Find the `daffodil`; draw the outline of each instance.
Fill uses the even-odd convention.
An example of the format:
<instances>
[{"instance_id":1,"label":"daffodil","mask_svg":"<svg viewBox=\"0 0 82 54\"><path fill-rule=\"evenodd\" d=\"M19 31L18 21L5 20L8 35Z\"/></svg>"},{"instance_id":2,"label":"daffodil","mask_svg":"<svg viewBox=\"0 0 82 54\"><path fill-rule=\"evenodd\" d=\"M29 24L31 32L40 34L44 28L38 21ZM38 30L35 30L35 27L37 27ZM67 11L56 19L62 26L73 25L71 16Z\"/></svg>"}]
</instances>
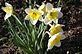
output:
<instances>
[{"instance_id":1,"label":"daffodil","mask_svg":"<svg viewBox=\"0 0 82 54\"><path fill-rule=\"evenodd\" d=\"M48 12L44 20L45 25L46 24L50 24L52 21L57 24L58 23L58 19L62 17L63 15L61 11L60 12L61 8L53 8L49 11Z\"/></svg>"},{"instance_id":2,"label":"daffodil","mask_svg":"<svg viewBox=\"0 0 82 54\"><path fill-rule=\"evenodd\" d=\"M13 8L11 4L7 3L5 3L5 6L7 7L2 7L2 10L6 12L6 14L4 18L4 20L8 19L12 14L13 12Z\"/></svg>"},{"instance_id":3,"label":"daffodil","mask_svg":"<svg viewBox=\"0 0 82 54\"><path fill-rule=\"evenodd\" d=\"M63 33L59 32L61 33L58 33L54 35L50 38L48 42L48 46L47 50L49 50L53 48L53 46L60 47L61 45L60 39L61 40L65 39L65 35L64 37Z\"/></svg>"},{"instance_id":4,"label":"daffodil","mask_svg":"<svg viewBox=\"0 0 82 54\"><path fill-rule=\"evenodd\" d=\"M64 25L57 24L55 25L51 25L51 29L50 27L49 32L46 32L49 34L49 38L50 37L60 32L64 32L63 31L61 27Z\"/></svg>"},{"instance_id":5,"label":"daffodil","mask_svg":"<svg viewBox=\"0 0 82 54\"><path fill-rule=\"evenodd\" d=\"M42 15L47 13L47 12L53 8L53 5L50 3L44 4L44 3L39 7L39 11L43 14Z\"/></svg>"},{"instance_id":6,"label":"daffodil","mask_svg":"<svg viewBox=\"0 0 82 54\"><path fill-rule=\"evenodd\" d=\"M26 14L27 12L27 17L26 15L25 20L30 20L33 25L35 25L39 19L40 20L42 18L41 14L37 9L33 9L28 8L26 9L25 10Z\"/></svg>"}]
</instances>

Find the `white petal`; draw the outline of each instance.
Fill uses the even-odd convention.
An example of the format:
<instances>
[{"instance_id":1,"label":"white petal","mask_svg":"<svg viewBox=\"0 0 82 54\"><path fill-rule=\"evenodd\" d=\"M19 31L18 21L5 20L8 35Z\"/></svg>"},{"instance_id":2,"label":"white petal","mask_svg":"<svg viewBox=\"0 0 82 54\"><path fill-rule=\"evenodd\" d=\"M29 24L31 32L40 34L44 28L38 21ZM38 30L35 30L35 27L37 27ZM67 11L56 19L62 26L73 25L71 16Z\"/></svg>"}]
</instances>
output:
<instances>
[{"instance_id":1,"label":"white petal","mask_svg":"<svg viewBox=\"0 0 82 54\"><path fill-rule=\"evenodd\" d=\"M32 20L34 21L30 20L33 25L35 25L36 24L38 20Z\"/></svg>"},{"instance_id":2,"label":"white petal","mask_svg":"<svg viewBox=\"0 0 82 54\"><path fill-rule=\"evenodd\" d=\"M44 13L44 12L40 10L39 10L42 16Z\"/></svg>"},{"instance_id":3,"label":"white petal","mask_svg":"<svg viewBox=\"0 0 82 54\"><path fill-rule=\"evenodd\" d=\"M48 13L51 9L52 11L53 5L51 3L47 3L46 5L47 11Z\"/></svg>"},{"instance_id":4,"label":"white petal","mask_svg":"<svg viewBox=\"0 0 82 54\"><path fill-rule=\"evenodd\" d=\"M49 24L50 27L54 25L50 24Z\"/></svg>"},{"instance_id":5,"label":"white petal","mask_svg":"<svg viewBox=\"0 0 82 54\"><path fill-rule=\"evenodd\" d=\"M25 20L29 20L31 18L27 15L26 14Z\"/></svg>"},{"instance_id":6,"label":"white petal","mask_svg":"<svg viewBox=\"0 0 82 54\"><path fill-rule=\"evenodd\" d=\"M6 2L5 5L8 6L12 6L12 5Z\"/></svg>"},{"instance_id":7,"label":"white petal","mask_svg":"<svg viewBox=\"0 0 82 54\"><path fill-rule=\"evenodd\" d=\"M65 25L60 24L61 27L64 27Z\"/></svg>"},{"instance_id":8,"label":"white petal","mask_svg":"<svg viewBox=\"0 0 82 54\"><path fill-rule=\"evenodd\" d=\"M48 30L50 31L54 26L55 25L48 24L52 27Z\"/></svg>"},{"instance_id":9,"label":"white petal","mask_svg":"<svg viewBox=\"0 0 82 54\"><path fill-rule=\"evenodd\" d=\"M60 18L64 15L63 14L62 12L59 12L58 18Z\"/></svg>"},{"instance_id":10,"label":"white petal","mask_svg":"<svg viewBox=\"0 0 82 54\"><path fill-rule=\"evenodd\" d=\"M60 27L62 26L60 24L56 24L55 27L61 26Z\"/></svg>"},{"instance_id":11,"label":"white petal","mask_svg":"<svg viewBox=\"0 0 82 54\"><path fill-rule=\"evenodd\" d=\"M51 46L50 42L54 40L54 39L57 37L53 36L48 40L48 49L46 50L49 50L53 48L53 46Z\"/></svg>"},{"instance_id":12,"label":"white petal","mask_svg":"<svg viewBox=\"0 0 82 54\"><path fill-rule=\"evenodd\" d=\"M43 16L44 12L42 10L45 6L44 2L39 8L38 10L40 11Z\"/></svg>"},{"instance_id":13,"label":"white petal","mask_svg":"<svg viewBox=\"0 0 82 54\"><path fill-rule=\"evenodd\" d=\"M57 43L59 44L55 44L55 46L60 47L61 46L61 42Z\"/></svg>"},{"instance_id":14,"label":"white petal","mask_svg":"<svg viewBox=\"0 0 82 54\"><path fill-rule=\"evenodd\" d=\"M51 35L47 30L46 32L49 36L50 38L51 36Z\"/></svg>"},{"instance_id":15,"label":"white petal","mask_svg":"<svg viewBox=\"0 0 82 54\"><path fill-rule=\"evenodd\" d=\"M57 34L63 35L64 32L63 31L58 33Z\"/></svg>"},{"instance_id":16,"label":"white petal","mask_svg":"<svg viewBox=\"0 0 82 54\"><path fill-rule=\"evenodd\" d=\"M43 9L45 6L44 2L39 8L39 10Z\"/></svg>"},{"instance_id":17,"label":"white petal","mask_svg":"<svg viewBox=\"0 0 82 54\"><path fill-rule=\"evenodd\" d=\"M53 35L49 40L49 42L53 41L56 37L58 35Z\"/></svg>"},{"instance_id":18,"label":"white petal","mask_svg":"<svg viewBox=\"0 0 82 54\"><path fill-rule=\"evenodd\" d=\"M6 8L4 7L1 8L4 12Z\"/></svg>"},{"instance_id":19,"label":"white petal","mask_svg":"<svg viewBox=\"0 0 82 54\"><path fill-rule=\"evenodd\" d=\"M53 46L51 46L50 42L54 40L55 39L57 34L55 35L53 35L48 41L48 49L46 50L49 50L53 48ZM61 44L59 41L59 43L54 46L58 46L57 47L61 46Z\"/></svg>"},{"instance_id":20,"label":"white petal","mask_svg":"<svg viewBox=\"0 0 82 54\"><path fill-rule=\"evenodd\" d=\"M26 8L25 11L28 15L29 13L29 12L33 11L29 8Z\"/></svg>"},{"instance_id":21,"label":"white petal","mask_svg":"<svg viewBox=\"0 0 82 54\"><path fill-rule=\"evenodd\" d=\"M48 20L47 16L45 16L44 23L47 25L51 23L53 21Z\"/></svg>"},{"instance_id":22,"label":"white petal","mask_svg":"<svg viewBox=\"0 0 82 54\"><path fill-rule=\"evenodd\" d=\"M61 40L65 39L66 38L64 34L62 33L64 33L62 29L61 32L58 33L61 34Z\"/></svg>"},{"instance_id":23,"label":"white petal","mask_svg":"<svg viewBox=\"0 0 82 54\"><path fill-rule=\"evenodd\" d=\"M51 37L48 41L48 49L46 50L49 50L53 48L53 46L51 46L50 42L52 41L57 37L55 35Z\"/></svg>"},{"instance_id":24,"label":"white petal","mask_svg":"<svg viewBox=\"0 0 82 54\"><path fill-rule=\"evenodd\" d=\"M52 21L56 24L58 24L58 19Z\"/></svg>"},{"instance_id":25,"label":"white petal","mask_svg":"<svg viewBox=\"0 0 82 54\"><path fill-rule=\"evenodd\" d=\"M53 8L58 11L59 15L58 18L60 18L64 15L63 14L61 11L61 7L57 8Z\"/></svg>"},{"instance_id":26,"label":"white petal","mask_svg":"<svg viewBox=\"0 0 82 54\"><path fill-rule=\"evenodd\" d=\"M13 14L9 13L5 15L4 20L8 19L8 18Z\"/></svg>"},{"instance_id":27,"label":"white petal","mask_svg":"<svg viewBox=\"0 0 82 54\"><path fill-rule=\"evenodd\" d=\"M66 38L65 35L62 35L61 37L61 41L62 40Z\"/></svg>"},{"instance_id":28,"label":"white petal","mask_svg":"<svg viewBox=\"0 0 82 54\"><path fill-rule=\"evenodd\" d=\"M42 15L39 20L39 21L43 22L44 21Z\"/></svg>"},{"instance_id":29,"label":"white petal","mask_svg":"<svg viewBox=\"0 0 82 54\"><path fill-rule=\"evenodd\" d=\"M56 10L60 12L61 11L61 7L57 8L53 8Z\"/></svg>"},{"instance_id":30,"label":"white petal","mask_svg":"<svg viewBox=\"0 0 82 54\"><path fill-rule=\"evenodd\" d=\"M52 46L48 46L47 51L52 49L54 47Z\"/></svg>"}]
</instances>

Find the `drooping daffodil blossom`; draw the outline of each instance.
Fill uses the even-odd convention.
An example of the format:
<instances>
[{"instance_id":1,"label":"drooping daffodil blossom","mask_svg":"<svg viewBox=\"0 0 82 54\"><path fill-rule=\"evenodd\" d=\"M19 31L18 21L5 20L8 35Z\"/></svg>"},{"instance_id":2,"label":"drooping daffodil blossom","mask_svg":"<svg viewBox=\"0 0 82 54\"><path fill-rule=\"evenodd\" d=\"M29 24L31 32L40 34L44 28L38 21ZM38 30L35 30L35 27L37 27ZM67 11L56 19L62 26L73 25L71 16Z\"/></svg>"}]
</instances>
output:
<instances>
[{"instance_id":1,"label":"drooping daffodil blossom","mask_svg":"<svg viewBox=\"0 0 82 54\"><path fill-rule=\"evenodd\" d=\"M53 48L53 46L60 47L61 45L60 39L61 40L65 39L65 35L64 37L63 33L60 32L56 34L51 37L48 41L48 46L47 51Z\"/></svg>"},{"instance_id":2,"label":"drooping daffodil blossom","mask_svg":"<svg viewBox=\"0 0 82 54\"><path fill-rule=\"evenodd\" d=\"M50 3L44 4L44 3L39 7L39 11L43 14L41 15L45 14L53 8L53 5Z\"/></svg>"},{"instance_id":3,"label":"drooping daffodil blossom","mask_svg":"<svg viewBox=\"0 0 82 54\"><path fill-rule=\"evenodd\" d=\"M62 17L63 15L63 13L61 11L61 7L57 8L50 8L46 16L45 15L44 23L46 24L50 24L52 21L57 24L58 23L58 19ZM50 9L51 9L51 10L50 11Z\"/></svg>"},{"instance_id":4,"label":"drooping daffodil blossom","mask_svg":"<svg viewBox=\"0 0 82 54\"><path fill-rule=\"evenodd\" d=\"M51 37L56 34L60 32L63 32L63 29L60 27L64 26L59 24L54 25L55 24L51 25L50 24L51 28L50 28L48 33L48 31L46 32L50 35L48 36Z\"/></svg>"},{"instance_id":5,"label":"drooping daffodil blossom","mask_svg":"<svg viewBox=\"0 0 82 54\"><path fill-rule=\"evenodd\" d=\"M27 14L25 18L25 20L30 20L33 25L34 25L38 22L37 21L41 19L42 17L41 13L36 9L34 9L26 8L25 11Z\"/></svg>"},{"instance_id":6,"label":"drooping daffodil blossom","mask_svg":"<svg viewBox=\"0 0 82 54\"><path fill-rule=\"evenodd\" d=\"M11 4L7 3L5 3L5 6L7 7L2 7L2 10L6 12L6 14L4 18L4 20L8 19L12 14L13 12L13 8Z\"/></svg>"}]
</instances>

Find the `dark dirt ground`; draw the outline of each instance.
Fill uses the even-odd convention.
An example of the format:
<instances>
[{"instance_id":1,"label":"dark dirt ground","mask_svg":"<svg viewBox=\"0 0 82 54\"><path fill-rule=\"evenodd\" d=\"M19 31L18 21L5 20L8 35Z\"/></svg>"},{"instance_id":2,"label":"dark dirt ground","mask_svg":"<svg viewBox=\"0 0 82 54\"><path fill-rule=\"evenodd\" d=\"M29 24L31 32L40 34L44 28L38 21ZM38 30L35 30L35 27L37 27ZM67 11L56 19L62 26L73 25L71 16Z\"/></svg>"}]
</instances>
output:
<instances>
[{"instance_id":1,"label":"dark dirt ground","mask_svg":"<svg viewBox=\"0 0 82 54\"><path fill-rule=\"evenodd\" d=\"M79 0L62 0L62 4L61 2L62 6L62 10L60 11L62 11L64 16L63 17L59 19L59 23L62 24L66 25L65 26L64 28L63 26L63 30L65 31L66 40L65 38L62 42L62 46L58 48L56 47L55 46L52 50L48 51L48 53L46 54L82 54L82 2ZM4 5L3 2L4 4L4 0L0 0L0 39L1 37L0 42L0 54L13 54L17 51L18 51L17 47L12 43L11 42L9 39L10 38L9 35L7 28L5 28L4 23L4 19L3 18L5 14L4 13L1 9L2 5ZM19 11L22 6L23 5L25 5L22 3L26 1L24 0L14 0L10 1L11 4L15 4L17 11L16 9L17 13L19 13ZM53 1L55 0L50 1L47 0L47 2L55 3L54 4L54 6L57 6L57 3ZM44 0L40 0L36 3L40 5L42 4L40 3Z\"/></svg>"}]
</instances>

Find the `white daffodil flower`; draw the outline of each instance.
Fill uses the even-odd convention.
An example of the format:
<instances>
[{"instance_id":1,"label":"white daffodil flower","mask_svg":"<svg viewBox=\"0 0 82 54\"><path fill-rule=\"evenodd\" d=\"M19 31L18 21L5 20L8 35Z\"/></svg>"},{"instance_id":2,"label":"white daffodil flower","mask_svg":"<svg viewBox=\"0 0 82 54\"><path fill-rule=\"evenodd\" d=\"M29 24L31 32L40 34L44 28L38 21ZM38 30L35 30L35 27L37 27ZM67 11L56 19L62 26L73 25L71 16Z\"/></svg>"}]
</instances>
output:
<instances>
[{"instance_id":1,"label":"white daffodil flower","mask_svg":"<svg viewBox=\"0 0 82 54\"><path fill-rule=\"evenodd\" d=\"M39 7L39 11L43 14L41 15L45 14L53 8L53 5L50 3L44 4L44 3Z\"/></svg>"},{"instance_id":2,"label":"white daffodil flower","mask_svg":"<svg viewBox=\"0 0 82 54\"><path fill-rule=\"evenodd\" d=\"M12 14L13 12L13 8L11 4L7 3L5 3L5 6L7 7L2 7L2 10L6 12L6 14L4 18L4 20L8 19Z\"/></svg>"},{"instance_id":3,"label":"white daffodil flower","mask_svg":"<svg viewBox=\"0 0 82 54\"><path fill-rule=\"evenodd\" d=\"M60 39L61 40L65 39L65 35L64 37L63 33L59 32L61 33L58 33L54 35L50 38L48 42L48 46L47 51L53 48L53 46L60 47L61 45Z\"/></svg>"},{"instance_id":4,"label":"white daffodil flower","mask_svg":"<svg viewBox=\"0 0 82 54\"><path fill-rule=\"evenodd\" d=\"M30 20L33 25L35 25L39 19L40 20L42 18L41 14L37 9L33 9L28 8L26 9L25 10L26 14L27 12L27 17L26 15L25 20Z\"/></svg>"},{"instance_id":5,"label":"white daffodil flower","mask_svg":"<svg viewBox=\"0 0 82 54\"><path fill-rule=\"evenodd\" d=\"M51 29L50 27L49 32L48 31L46 32L50 35L48 36L51 37L56 34L60 32L64 33L63 32L63 29L61 27L64 25L57 24L55 25L51 25Z\"/></svg>"},{"instance_id":6,"label":"white daffodil flower","mask_svg":"<svg viewBox=\"0 0 82 54\"><path fill-rule=\"evenodd\" d=\"M58 23L58 19L62 17L63 15L63 13L59 11L61 11L61 8L52 8L52 10L49 10L44 20L45 25L46 24L50 24L52 21L57 24Z\"/></svg>"}]
</instances>

